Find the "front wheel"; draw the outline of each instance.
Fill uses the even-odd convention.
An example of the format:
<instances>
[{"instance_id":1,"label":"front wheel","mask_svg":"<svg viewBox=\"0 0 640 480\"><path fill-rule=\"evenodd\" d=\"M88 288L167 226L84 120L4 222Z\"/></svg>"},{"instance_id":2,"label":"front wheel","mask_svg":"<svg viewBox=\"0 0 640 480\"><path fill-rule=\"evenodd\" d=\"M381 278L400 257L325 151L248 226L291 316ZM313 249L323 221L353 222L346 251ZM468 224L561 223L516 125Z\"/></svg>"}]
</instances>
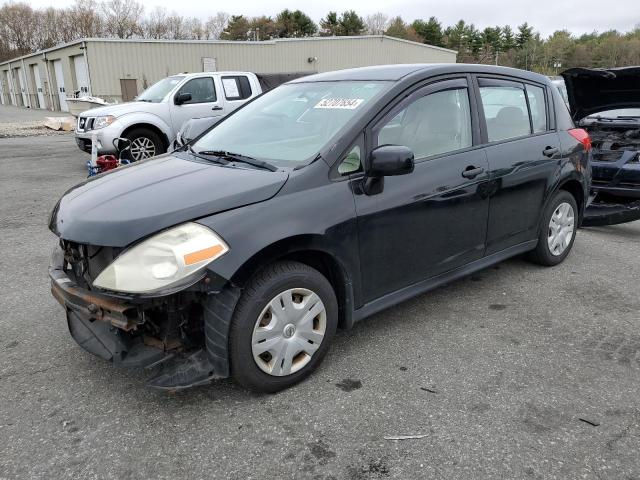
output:
<instances>
[{"instance_id":1,"label":"front wheel","mask_svg":"<svg viewBox=\"0 0 640 480\"><path fill-rule=\"evenodd\" d=\"M127 133L125 136L130 142L130 147L126 153L129 160L133 161L137 161L153 157L165 153L164 144L158 135L153 131L146 128L137 128Z\"/></svg>"},{"instance_id":2,"label":"front wheel","mask_svg":"<svg viewBox=\"0 0 640 480\"><path fill-rule=\"evenodd\" d=\"M287 261L273 264L260 271L249 283L238 303L233 316L230 334L230 357L232 376L242 385L255 391L275 392L293 385L307 377L319 365L326 353L337 327L338 313L336 296L330 283L320 272L302 263Z\"/></svg>"},{"instance_id":3,"label":"front wheel","mask_svg":"<svg viewBox=\"0 0 640 480\"><path fill-rule=\"evenodd\" d=\"M575 198L568 191L558 191L546 207L541 223L537 248L530 253L531 260L541 265L552 266L559 264L569 255L575 239L578 221L578 210Z\"/></svg>"}]
</instances>

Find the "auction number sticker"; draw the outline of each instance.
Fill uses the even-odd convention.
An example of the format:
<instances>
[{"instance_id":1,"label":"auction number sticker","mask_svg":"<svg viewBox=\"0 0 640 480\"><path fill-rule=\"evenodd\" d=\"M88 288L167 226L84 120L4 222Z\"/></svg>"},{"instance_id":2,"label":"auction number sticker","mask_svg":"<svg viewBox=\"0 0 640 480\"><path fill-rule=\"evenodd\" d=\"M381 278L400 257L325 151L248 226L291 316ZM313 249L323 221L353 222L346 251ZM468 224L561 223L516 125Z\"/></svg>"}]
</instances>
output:
<instances>
[{"instance_id":1,"label":"auction number sticker","mask_svg":"<svg viewBox=\"0 0 640 480\"><path fill-rule=\"evenodd\" d=\"M353 110L357 108L365 99L339 98L325 98L320 101L314 108L319 109L342 109Z\"/></svg>"}]
</instances>

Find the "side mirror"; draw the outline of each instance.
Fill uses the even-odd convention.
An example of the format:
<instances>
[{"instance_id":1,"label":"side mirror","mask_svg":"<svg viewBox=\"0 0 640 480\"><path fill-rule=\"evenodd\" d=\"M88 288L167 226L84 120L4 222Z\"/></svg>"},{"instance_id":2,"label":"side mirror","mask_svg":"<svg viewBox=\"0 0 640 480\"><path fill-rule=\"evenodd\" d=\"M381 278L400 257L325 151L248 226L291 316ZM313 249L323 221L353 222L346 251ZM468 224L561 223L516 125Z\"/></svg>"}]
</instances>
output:
<instances>
[{"instance_id":1,"label":"side mirror","mask_svg":"<svg viewBox=\"0 0 640 480\"><path fill-rule=\"evenodd\" d=\"M180 93L176 95L175 100L175 104L177 105L181 105L187 102L192 100L192 96L191 93Z\"/></svg>"},{"instance_id":2,"label":"side mirror","mask_svg":"<svg viewBox=\"0 0 640 480\"><path fill-rule=\"evenodd\" d=\"M369 161L368 176L373 177L379 177L401 175L412 173L414 169L414 154L408 147L397 145L384 145L374 149L370 155Z\"/></svg>"}]
</instances>

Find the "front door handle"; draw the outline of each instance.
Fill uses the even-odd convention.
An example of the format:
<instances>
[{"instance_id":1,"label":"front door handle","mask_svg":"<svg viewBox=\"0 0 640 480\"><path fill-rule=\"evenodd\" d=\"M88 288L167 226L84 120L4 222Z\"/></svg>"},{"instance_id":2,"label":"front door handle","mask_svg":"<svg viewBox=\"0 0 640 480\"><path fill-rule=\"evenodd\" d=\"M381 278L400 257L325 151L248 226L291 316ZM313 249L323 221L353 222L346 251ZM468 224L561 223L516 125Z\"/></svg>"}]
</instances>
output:
<instances>
[{"instance_id":1,"label":"front door handle","mask_svg":"<svg viewBox=\"0 0 640 480\"><path fill-rule=\"evenodd\" d=\"M216 105L212 107L213 112L214 111L218 111L223 110L223 107L219 106L220 105Z\"/></svg>"},{"instance_id":2,"label":"front door handle","mask_svg":"<svg viewBox=\"0 0 640 480\"><path fill-rule=\"evenodd\" d=\"M468 179L472 179L484 172L484 168L481 167L469 166L461 173L463 177Z\"/></svg>"},{"instance_id":3,"label":"front door handle","mask_svg":"<svg viewBox=\"0 0 640 480\"><path fill-rule=\"evenodd\" d=\"M550 158L554 156L560 150L558 149L560 148L547 146L543 151L543 155Z\"/></svg>"}]
</instances>

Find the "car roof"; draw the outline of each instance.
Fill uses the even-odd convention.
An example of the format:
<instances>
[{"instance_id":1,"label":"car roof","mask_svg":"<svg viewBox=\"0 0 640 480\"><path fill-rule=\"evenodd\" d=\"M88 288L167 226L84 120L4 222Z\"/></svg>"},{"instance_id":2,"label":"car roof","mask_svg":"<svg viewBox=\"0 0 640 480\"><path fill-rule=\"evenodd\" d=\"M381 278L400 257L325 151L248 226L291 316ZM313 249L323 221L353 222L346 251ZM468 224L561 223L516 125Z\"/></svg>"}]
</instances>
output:
<instances>
[{"instance_id":1,"label":"car roof","mask_svg":"<svg viewBox=\"0 0 640 480\"><path fill-rule=\"evenodd\" d=\"M408 76L416 74L422 76L452 73L472 73L501 74L542 83L549 83L548 78L539 74L527 71L506 67L475 64L434 64L403 64L383 65L355 68L315 74L288 82L297 83L323 81L398 81Z\"/></svg>"}]
</instances>

